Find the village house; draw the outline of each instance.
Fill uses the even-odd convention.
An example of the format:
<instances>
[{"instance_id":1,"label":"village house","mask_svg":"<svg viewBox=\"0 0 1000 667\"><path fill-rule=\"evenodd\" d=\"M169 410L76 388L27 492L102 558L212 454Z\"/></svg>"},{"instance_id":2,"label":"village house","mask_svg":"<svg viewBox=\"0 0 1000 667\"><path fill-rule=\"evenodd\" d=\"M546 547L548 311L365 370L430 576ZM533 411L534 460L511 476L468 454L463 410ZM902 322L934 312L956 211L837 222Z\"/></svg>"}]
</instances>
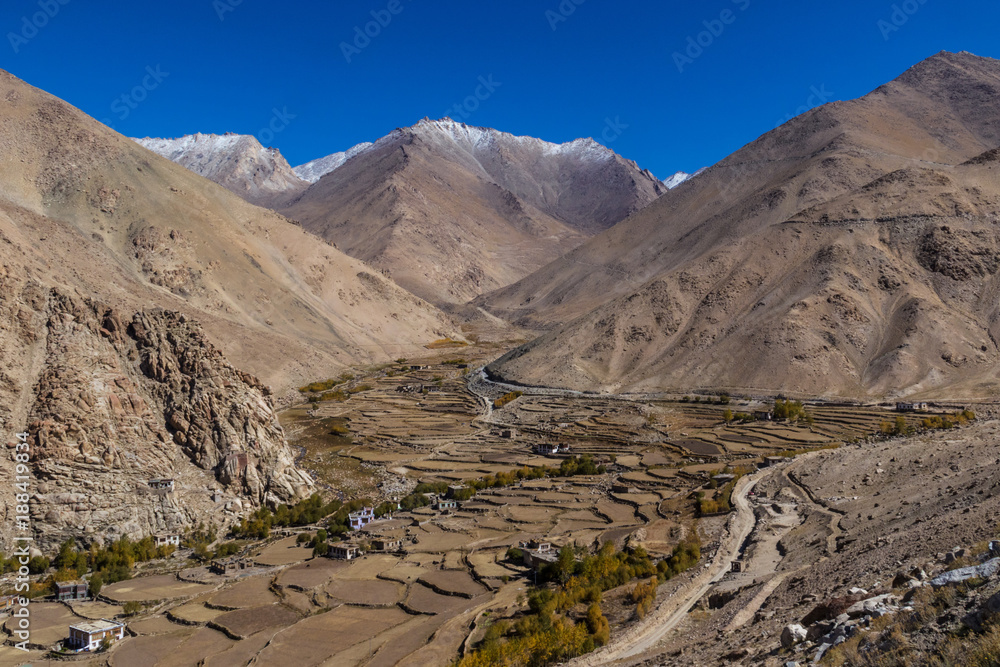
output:
<instances>
[{"instance_id":1,"label":"village house","mask_svg":"<svg viewBox=\"0 0 1000 667\"><path fill-rule=\"evenodd\" d=\"M744 565L743 560L738 559L731 562L731 572L736 573L742 573Z\"/></svg>"},{"instance_id":2,"label":"village house","mask_svg":"<svg viewBox=\"0 0 1000 667\"><path fill-rule=\"evenodd\" d=\"M551 543L533 540L519 542L522 549L522 560L524 565L536 570L547 564L556 562L558 555Z\"/></svg>"},{"instance_id":3,"label":"village house","mask_svg":"<svg viewBox=\"0 0 1000 667\"><path fill-rule=\"evenodd\" d=\"M560 453L560 446L556 443L538 443L540 444L535 444L533 448L535 453L545 455L552 455Z\"/></svg>"},{"instance_id":4,"label":"village house","mask_svg":"<svg viewBox=\"0 0 1000 667\"><path fill-rule=\"evenodd\" d=\"M236 574L254 568L253 562L247 558L233 556L228 558L216 560L213 561L210 568L213 573L227 576Z\"/></svg>"},{"instance_id":5,"label":"village house","mask_svg":"<svg viewBox=\"0 0 1000 667\"><path fill-rule=\"evenodd\" d=\"M69 626L69 636L68 645L79 651L95 651L100 647L106 636L111 641L116 641L124 638L125 628L124 624L104 619L88 621Z\"/></svg>"},{"instance_id":6,"label":"village house","mask_svg":"<svg viewBox=\"0 0 1000 667\"><path fill-rule=\"evenodd\" d=\"M363 507L360 511L351 513L349 515L349 525L354 530L360 530L370 523L375 520L374 508L370 507Z\"/></svg>"},{"instance_id":7,"label":"village house","mask_svg":"<svg viewBox=\"0 0 1000 667\"><path fill-rule=\"evenodd\" d=\"M895 408L896 412L923 412L929 409L928 403L924 402L897 402Z\"/></svg>"},{"instance_id":8,"label":"village house","mask_svg":"<svg viewBox=\"0 0 1000 667\"><path fill-rule=\"evenodd\" d=\"M346 560L350 561L356 558L360 555L360 549L358 545L351 543L336 543L330 545L327 552L327 557L334 559Z\"/></svg>"},{"instance_id":9,"label":"village house","mask_svg":"<svg viewBox=\"0 0 1000 667\"><path fill-rule=\"evenodd\" d=\"M636 493L638 489L636 487L621 483L616 483L611 486L612 493L619 494L627 494Z\"/></svg>"},{"instance_id":10,"label":"village house","mask_svg":"<svg viewBox=\"0 0 1000 667\"><path fill-rule=\"evenodd\" d=\"M733 474L716 474L712 478L719 486L723 486L736 479L736 476Z\"/></svg>"},{"instance_id":11,"label":"village house","mask_svg":"<svg viewBox=\"0 0 1000 667\"><path fill-rule=\"evenodd\" d=\"M468 488L464 485L449 485L446 494L446 498L456 498L463 494Z\"/></svg>"},{"instance_id":12,"label":"village house","mask_svg":"<svg viewBox=\"0 0 1000 667\"><path fill-rule=\"evenodd\" d=\"M180 535L175 533L173 534L158 534L153 537L155 546L158 547L171 545L176 547L180 547Z\"/></svg>"},{"instance_id":13,"label":"village house","mask_svg":"<svg viewBox=\"0 0 1000 667\"><path fill-rule=\"evenodd\" d=\"M503 429L499 431L499 437L505 439L512 439L517 436L517 432L513 429Z\"/></svg>"},{"instance_id":14,"label":"village house","mask_svg":"<svg viewBox=\"0 0 1000 667\"><path fill-rule=\"evenodd\" d=\"M439 511L445 511L454 510L458 508L458 504L456 500L452 499L440 499L433 505L433 509Z\"/></svg>"},{"instance_id":15,"label":"village house","mask_svg":"<svg viewBox=\"0 0 1000 667\"><path fill-rule=\"evenodd\" d=\"M774 412L767 410L759 410L753 412L753 416L755 420L760 421L773 421L774 417Z\"/></svg>"},{"instance_id":16,"label":"village house","mask_svg":"<svg viewBox=\"0 0 1000 667\"><path fill-rule=\"evenodd\" d=\"M16 594L0 596L0 613L9 612L17 603L17 601L20 596Z\"/></svg>"},{"instance_id":17,"label":"village house","mask_svg":"<svg viewBox=\"0 0 1000 667\"><path fill-rule=\"evenodd\" d=\"M402 541L398 539L394 539L376 538L371 541L371 546L374 551L389 552L396 552L402 550Z\"/></svg>"},{"instance_id":18,"label":"village house","mask_svg":"<svg viewBox=\"0 0 1000 667\"><path fill-rule=\"evenodd\" d=\"M153 490L159 491L174 492L175 483L173 479L149 479L148 484L149 488Z\"/></svg>"},{"instance_id":19,"label":"village house","mask_svg":"<svg viewBox=\"0 0 1000 667\"><path fill-rule=\"evenodd\" d=\"M56 583L56 598L59 601L76 600L83 600L88 598L88 582L81 580L73 580L75 581L59 582Z\"/></svg>"},{"instance_id":20,"label":"village house","mask_svg":"<svg viewBox=\"0 0 1000 667\"><path fill-rule=\"evenodd\" d=\"M783 463L789 460L791 460L786 457L776 456L769 456L764 458L763 462L762 467L769 467Z\"/></svg>"},{"instance_id":21,"label":"village house","mask_svg":"<svg viewBox=\"0 0 1000 667\"><path fill-rule=\"evenodd\" d=\"M524 550L529 550L543 552L548 552L553 550L550 542L536 540L532 540L524 541L520 541L519 546Z\"/></svg>"}]
</instances>

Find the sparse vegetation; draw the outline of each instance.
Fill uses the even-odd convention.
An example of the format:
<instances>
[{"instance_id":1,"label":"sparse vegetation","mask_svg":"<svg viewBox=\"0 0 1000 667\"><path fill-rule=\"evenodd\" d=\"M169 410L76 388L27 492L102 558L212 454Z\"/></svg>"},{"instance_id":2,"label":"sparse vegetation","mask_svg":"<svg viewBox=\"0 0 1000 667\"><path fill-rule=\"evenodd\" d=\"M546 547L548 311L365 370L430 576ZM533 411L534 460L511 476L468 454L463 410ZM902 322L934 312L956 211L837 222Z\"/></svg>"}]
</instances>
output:
<instances>
[{"instance_id":1,"label":"sparse vegetation","mask_svg":"<svg viewBox=\"0 0 1000 667\"><path fill-rule=\"evenodd\" d=\"M650 609L655 600L658 583L657 577L653 576L648 582L641 582L637 584L630 593L630 597L633 603L636 604L636 616L640 619L644 618Z\"/></svg>"},{"instance_id":2,"label":"sparse vegetation","mask_svg":"<svg viewBox=\"0 0 1000 667\"><path fill-rule=\"evenodd\" d=\"M610 636L610 626L600 607L602 593L638 578L650 580L633 588L633 600L647 611L651 608L658 584L692 566L699 557L697 544L678 545L670 558L655 564L642 547L618 552L609 541L595 554L580 554L570 544L561 548L556 561L543 567L540 574L549 585L531 589L527 597L528 609L514 622L497 622L491 627L478 647L456 663L460 667L484 667L488 665L533 666L547 665L587 653L605 644ZM587 604L587 611L581 618L575 616L574 609L581 603Z\"/></svg>"},{"instance_id":3,"label":"sparse vegetation","mask_svg":"<svg viewBox=\"0 0 1000 667\"><path fill-rule=\"evenodd\" d=\"M325 392L336 386L350 381L354 379L354 375L350 373L343 373L337 378L333 378L323 381L311 383L298 389L300 393L316 393Z\"/></svg>"},{"instance_id":4,"label":"sparse vegetation","mask_svg":"<svg viewBox=\"0 0 1000 667\"><path fill-rule=\"evenodd\" d=\"M519 391L514 391L506 394L500 398L495 400L493 404L495 408L499 409L510 403L520 397L523 396L523 392Z\"/></svg>"},{"instance_id":5,"label":"sparse vegetation","mask_svg":"<svg viewBox=\"0 0 1000 667\"><path fill-rule=\"evenodd\" d=\"M457 341L450 338L436 340L425 346L429 349L440 349L458 347L466 347L470 344L464 341Z\"/></svg>"},{"instance_id":6,"label":"sparse vegetation","mask_svg":"<svg viewBox=\"0 0 1000 667\"><path fill-rule=\"evenodd\" d=\"M801 421L810 425L813 423L813 417L804 407L802 401L797 401L777 399L772 409L774 419L779 420L786 420L790 422Z\"/></svg>"},{"instance_id":7,"label":"sparse vegetation","mask_svg":"<svg viewBox=\"0 0 1000 667\"><path fill-rule=\"evenodd\" d=\"M720 474L732 474L736 476L717 491L714 499L705 498L704 492L697 493L698 512L702 515L707 515L728 512L732 510L731 497L736 484L742 476L748 473L748 469L742 467L732 468L727 467L722 470L710 473L709 485L710 489L717 489L718 485L713 476Z\"/></svg>"}]
</instances>

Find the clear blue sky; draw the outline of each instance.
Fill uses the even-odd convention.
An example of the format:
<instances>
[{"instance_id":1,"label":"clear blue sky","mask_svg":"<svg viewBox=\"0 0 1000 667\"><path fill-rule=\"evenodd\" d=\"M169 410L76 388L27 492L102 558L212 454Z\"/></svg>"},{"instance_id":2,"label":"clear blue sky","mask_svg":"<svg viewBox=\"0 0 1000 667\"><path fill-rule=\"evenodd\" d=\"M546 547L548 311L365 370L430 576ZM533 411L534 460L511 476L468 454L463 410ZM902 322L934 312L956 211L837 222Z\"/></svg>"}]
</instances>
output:
<instances>
[{"instance_id":1,"label":"clear blue sky","mask_svg":"<svg viewBox=\"0 0 1000 667\"><path fill-rule=\"evenodd\" d=\"M471 123L559 142L591 136L662 177L712 164L821 98L846 99L862 95L939 50L964 51L1000 58L1000 4L993 0L942 0L802 2L751 0L670 1L542 0L370 0L264 2L260 0L173 0L153 3L98 0L5 0L0 8L0 67L67 101L128 136L176 136L196 132L256 134L280 150L295 165L381 136L398 127L448 114ZM345 56L342 44L355 42L356 30L373 21L372 11L388 25L370 24L371 42ZM678 67L674 53L687 51L690 37L705 44Z\"/></svg>"}]
</instances>

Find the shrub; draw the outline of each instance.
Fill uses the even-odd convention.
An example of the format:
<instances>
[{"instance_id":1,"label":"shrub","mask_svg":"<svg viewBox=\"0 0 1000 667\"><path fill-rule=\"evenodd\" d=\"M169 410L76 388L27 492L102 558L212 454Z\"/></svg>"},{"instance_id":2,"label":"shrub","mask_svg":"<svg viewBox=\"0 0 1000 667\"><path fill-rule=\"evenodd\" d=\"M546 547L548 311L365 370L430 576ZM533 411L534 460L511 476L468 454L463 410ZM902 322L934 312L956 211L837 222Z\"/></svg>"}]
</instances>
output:
<instances>
[{"instance_id":1,"label":"shrub","mask_svg":"<svg viewBox=\"0 0 1000 667\"><path fill-rule=\"evenodd\" d=\"M501 408L520 397L523 396L523 392L519 391L514 391L506 394L500 398L494 401L494 408Z\"/></svg>"}]
</instances>

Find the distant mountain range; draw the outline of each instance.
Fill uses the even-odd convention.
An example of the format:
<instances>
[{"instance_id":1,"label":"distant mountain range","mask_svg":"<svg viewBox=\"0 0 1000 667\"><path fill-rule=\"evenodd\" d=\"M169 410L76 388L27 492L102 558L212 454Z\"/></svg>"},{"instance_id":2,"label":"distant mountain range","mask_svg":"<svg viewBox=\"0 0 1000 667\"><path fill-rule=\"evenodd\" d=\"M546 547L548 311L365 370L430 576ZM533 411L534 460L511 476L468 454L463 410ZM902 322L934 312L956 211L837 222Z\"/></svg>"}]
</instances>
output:
<instances>
[{"instance_id":1,"label":"distant mountain range","mask_svg":"<svg viewBox=\"0 0 1000 667\"><path fill-rule=\"evenodd\" d=\"M220 184L249 201L281 211L351 255L378 267L412 292L439 305L455 305L518 280L655 200L660 194L692 177L680 171L666 183L592 140L583 139L561 145L445 120L423 120L413 127L398 129L374 143L365 143L292 169L277 150L264 148L251 136L194 135L177 139L137 139L140 144Z\"/></svg>"}]
</instances>

